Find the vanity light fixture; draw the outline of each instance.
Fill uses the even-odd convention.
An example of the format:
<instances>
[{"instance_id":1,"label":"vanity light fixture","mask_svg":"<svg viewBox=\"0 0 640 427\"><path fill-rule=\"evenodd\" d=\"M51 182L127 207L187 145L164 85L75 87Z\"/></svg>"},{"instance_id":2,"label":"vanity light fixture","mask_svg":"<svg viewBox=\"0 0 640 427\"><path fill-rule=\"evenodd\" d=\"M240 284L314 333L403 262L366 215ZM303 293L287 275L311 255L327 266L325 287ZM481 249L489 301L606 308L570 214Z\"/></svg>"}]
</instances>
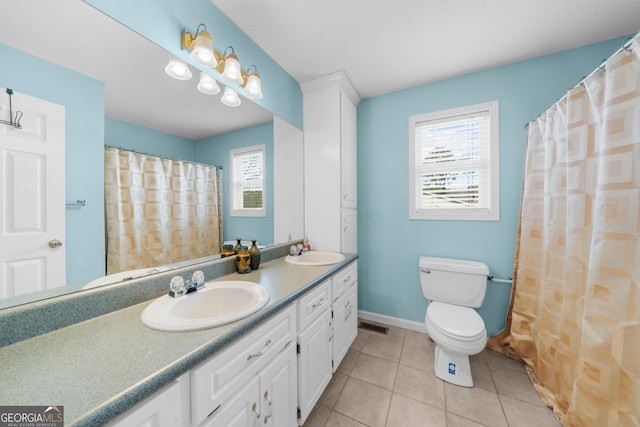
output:
<instances>
[{"instance_id":1,"label":"vanity light fixture","mask_svg":"<svg viewBox=\"0 0 640 427\"><path fill-rule=\"evenodd\" d=\"M244 80L242 74L242 70L238 58L235 54L232 46L228 46L225 50L223 56L221 76L223 79L229 82L238 84L242 84ZM220 63L217 67L220 68ZM228 53L226 52L231 51Z\"/></svg>"},{"instance_id":2,"label":"vanity light fixture","mask_svg":"<svg viewBox=\"0 0 640 427\"><path fill-rule=\"evenodd\" d=\"M197 27L195 35L183 30L182 37L182 47L190 51L191 51L191 58L199 64L211 67L215 67L218 62L213 46L213 40L211 34L206 29L205 24L201 24Z\"/></svg>"},{"instance_id":3,"label":"vanity light fixture","mask_svg":"<svg viewBox=\"0 0 640 427\"><path fill-rule=\"evenodd\" d=\"M214 95L219 93L220 89L217 83L213 77L201 71L200 75L200 79L197 88L200 92L209 95Z\"/></svg>"},{"instance_id":4,"label":"vanity light fixture","mask_svg":"<svg viewBox=\"0 0 640 427\"><path fill-rule=\"evenodd\" d=\"M188 80L193 76L188 66L184 63L178 60L172 59L165 68L166 73L170 76L176 79L181 80Z\"/></svg>"},{"instance_id":5,"label":"vanity light fixture","mask_svg":"<svg viewBox=\"0 0 640 427\"><path fill-rule=\"evenodd\" d=\"M245 74L244 82L242 86L245 88L245 92L248 97L255 99L259 99L263 97L261 86L261 80L260 76L257 71L257 67L255 65L251 65L244 74ZM250 72L251 67L253 67L255 71Z\"/></svg>"},{"instance_id":6,"label":"vanity light fixture","mask_svg":"<svg viewBox=\"0 0 640 427\"><path fill-rule=\"evenodd\" d=\"M229 87L225 87L225 89L222 97L221 98L221 102L225 105L226 105L230 107L236 107L240 105L241 104L241 100L237 92Z\"/></svg>"}]
</instances>

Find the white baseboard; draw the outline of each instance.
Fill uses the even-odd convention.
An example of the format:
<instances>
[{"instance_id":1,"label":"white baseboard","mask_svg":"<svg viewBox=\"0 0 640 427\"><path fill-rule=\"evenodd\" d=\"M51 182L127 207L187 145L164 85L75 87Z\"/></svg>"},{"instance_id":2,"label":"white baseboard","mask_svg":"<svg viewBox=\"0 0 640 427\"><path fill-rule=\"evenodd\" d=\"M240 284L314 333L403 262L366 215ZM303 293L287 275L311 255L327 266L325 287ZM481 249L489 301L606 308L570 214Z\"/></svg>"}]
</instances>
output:
<instances>
[{"instance_id":1,"label":"white baseboard","mask_svg":"<svg viewBox=\"0 0 640 427\"><path fill-rule=\"evenodd\" d=\"M418 322L385 315L359 310L358 313L359 318L401 328L426 333L426 327L424 322Z\"/></svg>"}]
</instances>

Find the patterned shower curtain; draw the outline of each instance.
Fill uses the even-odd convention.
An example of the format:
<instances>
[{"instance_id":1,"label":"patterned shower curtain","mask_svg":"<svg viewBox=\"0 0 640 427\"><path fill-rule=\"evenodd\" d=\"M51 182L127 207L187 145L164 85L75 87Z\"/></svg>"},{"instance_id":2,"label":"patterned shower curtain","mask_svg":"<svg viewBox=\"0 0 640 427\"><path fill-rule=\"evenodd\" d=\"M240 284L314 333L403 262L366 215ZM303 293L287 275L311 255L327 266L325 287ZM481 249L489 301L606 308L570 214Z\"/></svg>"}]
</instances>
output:
<instances>
[{"instance_id":1,"label":"patterned shower curtain","mask_svg":"<svg viewBox=\"0 0 640 427\"><path fill-rule=\"evenodd\" d=\"M640 425L640 78L639 42L637 38L612 57L555 105L528 126L525 174L510 317L510 330L490 343L506 345L505 352L522 357L539 393L565 426L611 427Z\"/></svg>"},{"instance_id":2,"label":"patterned shower curtain","mask_svg":"<svg viewBox=\"0 0 640 427\"><path fill-rule=\"evenodd\" d=\"M105 201L107 264L107 275L122 271L159 266L220 253L222 224L220 207L219 172L215 167L152 156L113 148L105 148Z\"/></svg>"}]
</instances>

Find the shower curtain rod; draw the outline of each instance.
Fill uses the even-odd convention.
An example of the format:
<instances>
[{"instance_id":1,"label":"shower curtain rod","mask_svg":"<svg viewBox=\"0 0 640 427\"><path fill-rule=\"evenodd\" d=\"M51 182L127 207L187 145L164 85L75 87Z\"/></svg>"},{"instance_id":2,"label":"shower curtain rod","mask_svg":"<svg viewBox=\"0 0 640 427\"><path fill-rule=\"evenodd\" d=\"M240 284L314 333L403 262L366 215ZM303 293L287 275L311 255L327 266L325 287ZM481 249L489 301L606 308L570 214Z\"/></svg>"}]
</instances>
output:
<instances>
[{"instance_id":1,"label":"shower curtain rod","mask_svg":"<svg viewBox=\"0 0 640 427\"><path fill-rule=\"evenodd\" d=\"M579 82L569 90L573 89L581 85L584 85L584 82L593 75L598 72L605 72L605 63L610 59L616 55L623 51L632 52L631 46L635 38L639 37L640 33L636 33L635 35L629 37L623 42L622 46L611 55L602 61L601 61L600 65L587 75L581 78ZM527 129L530 123L536 120L546 113L550 109L560 101L567 96L565 94L559 98L552 104L548 107L534 119L529 122L525 125L525 129Z\"/></svg>"},{"instance_id":2,"label":"shower curtain rod","mask_svg":"<svg viewBox=\"0 0 640 427\"><path fill-rule=\"evenodd\" d=\"M199 165L210 167L213 167L217 169L221 170L224 168L220 165L213 165L197 162L190 161L186 160L173 158L165 156L161 156L153 154L146 152L140 152L134 149L124 148L123 147L107 145L105 143L104 148L110 148L117 149L121 151L125 151L148 156L152 156L157 157L163 159L175 161L179 161L190 164Z\"/></svg>"}]
</instances>

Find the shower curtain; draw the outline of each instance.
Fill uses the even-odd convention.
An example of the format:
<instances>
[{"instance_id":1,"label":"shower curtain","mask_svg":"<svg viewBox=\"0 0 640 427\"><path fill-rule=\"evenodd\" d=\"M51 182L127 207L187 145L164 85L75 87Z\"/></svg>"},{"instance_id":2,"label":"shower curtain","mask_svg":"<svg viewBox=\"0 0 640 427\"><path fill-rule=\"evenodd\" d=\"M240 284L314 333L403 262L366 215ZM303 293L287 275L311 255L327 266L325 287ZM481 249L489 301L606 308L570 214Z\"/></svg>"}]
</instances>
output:
<instances>
[{"instance_id":1,"label":"shower curtain","mask_svg":"<svg viewBox=\"0 0 640 427\"><path fill-rule=\"evenodd\" d=\"M159 157L108 147L105 151L105 216L106 220L107 274L130 270L159 266L220 253L222 223L220 206L219 171L215 167Z\"/></svg>"},{"instance_id":2,"label":"shower curtain","mask_svg":"<svg viewBox=\"0 0 640 427\"><path fill-rule=\"evenodd\" d=\"M640 45L636 37L557 103L528 126L525 172L510 315L508 319L509 329L490 344L507 346L504 351L522 357L538 392L565 426L611 427L640 425L640 83Z\"/></svg>"}]
</instances>

